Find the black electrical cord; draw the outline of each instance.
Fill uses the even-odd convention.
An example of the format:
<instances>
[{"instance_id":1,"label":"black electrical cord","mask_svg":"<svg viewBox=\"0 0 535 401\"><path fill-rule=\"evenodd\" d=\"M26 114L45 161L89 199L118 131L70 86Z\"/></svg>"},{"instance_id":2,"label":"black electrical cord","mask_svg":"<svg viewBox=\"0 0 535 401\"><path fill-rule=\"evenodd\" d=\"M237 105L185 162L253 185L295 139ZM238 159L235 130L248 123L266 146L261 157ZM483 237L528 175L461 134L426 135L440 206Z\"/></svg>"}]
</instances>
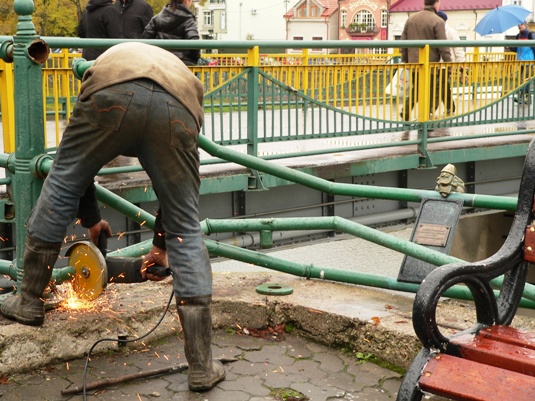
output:
<instances>
[{"instance_id":1,"label":"black electrical cord","mask_svg":"<svg viewBox=\"0 0 535 401\"><path fill-rule=\"evenodd\" d=\"M153 328L148 332L141 337L129 340L124 339L112 338L104 338L97 341L92 345L88 352L85 363L84 367L83 376L83 401L87 401L86 387L87 383L86 380L87 370L91 354L95 347L102 342L109 341L124 343L139 341L145 338L151 334L162 322L168 311L171 304L174 294L172 290L169 300L163 313L159 320Z\"/></svg>"}]
</instances>

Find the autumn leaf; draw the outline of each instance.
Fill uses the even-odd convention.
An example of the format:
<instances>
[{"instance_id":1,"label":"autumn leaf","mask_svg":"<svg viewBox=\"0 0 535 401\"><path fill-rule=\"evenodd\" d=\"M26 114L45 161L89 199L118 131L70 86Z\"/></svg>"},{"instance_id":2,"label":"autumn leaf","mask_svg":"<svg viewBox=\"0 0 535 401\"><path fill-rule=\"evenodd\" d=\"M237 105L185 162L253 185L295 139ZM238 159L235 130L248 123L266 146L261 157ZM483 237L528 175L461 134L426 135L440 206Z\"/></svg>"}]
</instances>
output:
<instances>
[{"instance_id":1,"label":"autumn leaf","mask_svg":"<svg viewBox=\"0 0 535 401\"><path fill-rule=\"evenodd\" d=\"M380 318L378 317L373 317L368 321L371 323L376 326L379 325L380 321Z\"/></svg>"}]
</instances>

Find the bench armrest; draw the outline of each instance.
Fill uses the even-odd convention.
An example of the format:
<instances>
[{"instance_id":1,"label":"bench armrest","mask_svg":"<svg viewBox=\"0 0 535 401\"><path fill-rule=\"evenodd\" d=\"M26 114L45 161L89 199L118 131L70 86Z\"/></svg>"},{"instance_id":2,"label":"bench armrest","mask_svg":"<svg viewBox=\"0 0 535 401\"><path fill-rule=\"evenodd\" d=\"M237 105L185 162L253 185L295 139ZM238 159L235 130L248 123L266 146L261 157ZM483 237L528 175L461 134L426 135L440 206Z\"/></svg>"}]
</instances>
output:
<instances>
[{"instance_id":1,"label":"bench armrest","mask_svg":"<svg viewBox=\"0 0 535 401\"><path fill-rule=\"evenodd\" d=\"M528 264L524 259L524 238L526 227L534 220L535 168L535 138L529 145L524 165L519 192L517 208L511 229L504 244L496 254L484 260L471 263L457 263L445 265L434 269L423 281L417 294L413 306L413 324L415 332L425 348L445 351L448 346L449 338L443 335L438 328L436 320L436 309L441 295L452 286L462 283L466 284L474 298L477 320L476 324L467 331L477 332L482 328L496 324L509 325L514 317L524 289ZM504 274L503 286L497 299L490 281Z\"/></svg>"}]
</instances>

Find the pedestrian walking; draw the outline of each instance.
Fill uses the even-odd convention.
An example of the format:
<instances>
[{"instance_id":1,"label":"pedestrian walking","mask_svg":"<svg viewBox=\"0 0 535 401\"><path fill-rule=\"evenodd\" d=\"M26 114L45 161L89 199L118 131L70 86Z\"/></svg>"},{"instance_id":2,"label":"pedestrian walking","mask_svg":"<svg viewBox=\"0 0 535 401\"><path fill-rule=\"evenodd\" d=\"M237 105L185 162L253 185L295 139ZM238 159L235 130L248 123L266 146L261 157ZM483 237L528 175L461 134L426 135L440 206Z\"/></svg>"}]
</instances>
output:
<instances>
[{"instance_id":1,"label":"pedestrian walking","mask_svg":"<svg viewBox=\"0 0 535 401\"><path fill-rule=\"evenodd\" d=\"M199 189L200 185L198 139L204 117L202 84L178 58L164 49L137 42L117 44L104 52L84 74L80 94L59 146L51 169L45 181L39 198L27 221L27 231L21 287L18 294L5 299L0 306L0 313L25 325L43 325L45 318L43 292L48 285L68 226L77 215L87 229L94 243L102 232L111 235L109 224L101 218L95 193L94 177L103 166L119 155L137 157L150 178L161 206L157 216L153 245L144 262L169 265L173 278L173 290L184 335L184 350L189 365L188 380L190 390L204 391L212 388L226 376L221 362L212 360L211 337L212 270L198 219Z\"/></svg>"},{"instance_id":2,"label":"pedestrian walking","mask_svg":"<svg viewBox=\"0 0 535 401\"><path fill-rule=\"evenodd\" d=\"M424 0L424 9L410 16L406 22L401 36L401 40L446 40L446 35L444 21L436 14L440 7L440 0ZM405 100L403 108L400 114L401 118L406 121L410 121L413 107L418 101L418 76L414 71L411 75L411 89L409 95ZM436 47L430 49L430 62L438 62L442 60L449 63L451 59L450 49L441 47ZM419 48L401 48L401 61L404 63L419 63ZM437 74L431 74L431 80L430 84L431 92L431 105L437 105L439 102L437 87L439 83L437 79Z\"/></svg>"},{"instance_id":3,"label":"pedestrian walking","mask_svg":"<svg viewBox=\"0 0 535 401\"><path fill-rule=\"evenodd\" d=\"M131 39L140 39L146 26L154 15L154 13L150 5L144 0L116 0L114 5L121 14L122 29L124 38Z\"/></svg>"},{"instance_id":4,"label":"pedestrian walking","mask_svg":"<svg viewBox=\"0 0 535 401\"><path fill-rule=\"evenodd\" d=\"M195 40L199 39L198 29L196 19L190 8L192 0L172 0L166 4L158 14L154 16L145 28L142 37L144 39L173 39L178 40L182 39L191 40ZM200 49L184 50L177 49L171 51L187 65L197 65L200 58Z\"/></svg>"},{"instance_id":5,"label":"pedestrian walking","mask_svg":"<svg viewBox=\"0 0 535 401\"><path fill-rule=\"evenodd\" d=\"M80 38L122 38L123 36L121 21L121 16L118 10L113 5L113 0L89 0L89 1L82 15L77 29L77 33ZM94 60L103 53L107 49L95 48L84 48L82 51L82 57L87 60Z\"/></svg>"},{"instance_id":6,"label":"pedestrian walking","mask_svg":"<svg viewBox=\"0 0 535 401\"><path fill-rule=\"evenodd\" d=\"M532 47L523 46L509 48L510 50L517 53L517 60L522 61L531 61L535 60L535 52ZM519 32L515 37L516 40L531 40L535 39L534 34L528 28L528 22L524 22L518 25ZM521 87L518 96L513 100L520 104L531 102L530 83L527 83ZM530 80L533 75L533 69L534 67L533 62L520 66L520 82L524 82Z\"/></svg>"},{"instance_id":7,"label":"pedestrian walking","mask_svg":"<svg viewBox=\"0 0 535 401\"><path fill-rule=\"evenodd\" d=\"M445 108L445 116L448 117L456 113L456 105L453 99L451 84L451 77L446 68L443 68L441 72L441 99ZM444 20L446 36L447 40L455 41L459 41L460 37L456 30L447 23L448 17L446 13L442 11L438 11L436 14ZM461 47L449 47L452 62L457 63L463 63L465 60L465 50ZM463 66L455 66L457 72L463 77L465 73ZM464 84L464 78L461 78L460 82Z\"/></svg>"}]
</instances>

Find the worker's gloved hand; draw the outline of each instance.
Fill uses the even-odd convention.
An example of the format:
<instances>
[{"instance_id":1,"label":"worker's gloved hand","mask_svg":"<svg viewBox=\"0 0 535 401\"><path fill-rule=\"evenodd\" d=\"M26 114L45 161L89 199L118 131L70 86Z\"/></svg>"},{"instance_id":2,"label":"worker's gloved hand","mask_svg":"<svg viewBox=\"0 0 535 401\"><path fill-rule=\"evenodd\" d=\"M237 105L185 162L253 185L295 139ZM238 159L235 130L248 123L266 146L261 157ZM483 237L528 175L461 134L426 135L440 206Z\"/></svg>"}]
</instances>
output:
<instances>
[{"instance_id":1,"label":"worker's gloved hand","mask_svg":"<svg viewBox=\"0 0 535 401\"><path fill-rule=\"evenodd\" d=\"M141 269L141 277L145 280L147 279L153 281L161 281L165 279L169 276L167 267L169 266L166 250L160 248L153 245L151 249L148 254L144 256L143 265Z\"/></svg>"},{"instance_id":2,"label":"worker's gloved hand","mask_svg":"<svg viewBox=\"0 0 535 401\"><path fill-rule=\"evenodd\" d=\"M100 220L99 222L88 229L89 235L92 242L97 246L99 246L99 237L101 234L101 232L105 232L106 238L110 238L112 236L112 232L111 228L106 220Z\"/></svg>"}]
</instances>

